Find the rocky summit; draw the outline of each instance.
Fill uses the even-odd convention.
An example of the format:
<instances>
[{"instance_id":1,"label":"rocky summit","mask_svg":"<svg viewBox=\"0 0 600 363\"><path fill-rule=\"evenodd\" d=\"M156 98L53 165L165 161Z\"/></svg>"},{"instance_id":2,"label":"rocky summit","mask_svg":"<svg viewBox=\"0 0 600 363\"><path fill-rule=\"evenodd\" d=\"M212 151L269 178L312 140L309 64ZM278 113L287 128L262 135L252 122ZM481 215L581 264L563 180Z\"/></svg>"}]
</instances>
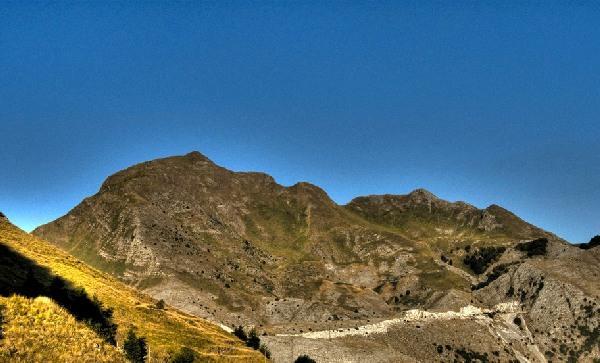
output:
<instances>
[{"instance_id":1,"label":"rocky summit","mask_svg":"<svg viewBox=\"0 0 600 363\"><path fill-rule=\"evenodd\" d=\"M290 362L303 353L320 362L396 362L471 361L494 362L597 361L600 357L600 247L580 248L524 221L496 204L482 210L463 202L448 202L421 188L405 195L378 195L358 197L346 205L337 205L320 187L304 182L287 187L279 184L266 173L234 172L219 166L198 152L141 163L110 176L96 194L84 200L66 215L32 232L92 265L181 310L229 327L256 327L277 362Z\"/></svg>"}]
</instances>

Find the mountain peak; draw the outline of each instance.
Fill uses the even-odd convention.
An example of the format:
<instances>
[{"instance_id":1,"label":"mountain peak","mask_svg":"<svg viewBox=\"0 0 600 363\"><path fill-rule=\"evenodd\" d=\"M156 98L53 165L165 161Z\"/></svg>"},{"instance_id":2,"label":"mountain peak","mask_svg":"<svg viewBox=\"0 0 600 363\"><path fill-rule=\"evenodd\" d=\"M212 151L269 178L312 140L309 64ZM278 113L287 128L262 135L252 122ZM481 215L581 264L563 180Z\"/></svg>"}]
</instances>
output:
<instances>
[{"instance_id":1,"label":"mountain peak","mask_svg":"<svg viewBox=\"0 0 600 363\"><path fill-rule=\"evenodd\" d=\"M409 193L407 196L414 199L424 199L429 201L438 200L439 200L439 198L428 190L422 188L418 188Z\"/></svg>"},{"instance_id":2,"label":"mountain peak","mask_svg":"<svg viewBox=\"0 0 600 363\"><path fill-rule=\"evenodd\" d=\"M207 157L198 151L195 151L195 150L186 154L185 157L192 159L197 159L201 160L210 161Z\"/></svg>"},{"instance_id":3,"label":"mountain peak","mask_svg":"<svg viewBox=\"0 0 600 363\"><path fill-rule=\"evenodd\" d=\"M412 195L425 196L431 198L440 199L434 195L436 194L434 194L428 190L423 188L418 188L409 193L408 194L408 195Z\"/></svg>"},{"instance_id":4,"label":"mountain peak","mask_svg":"<svg viewBox=\"0 0 600 363\"><path fill-rule=\"evenodd\" d=\"M315 185L308 182L299 182L288 188L288 190L298 192L302 194L308 195L318 199L318 200L325 201L329 203L333 203L327 192L318 186Z\"/></svg>"}]
</instances>

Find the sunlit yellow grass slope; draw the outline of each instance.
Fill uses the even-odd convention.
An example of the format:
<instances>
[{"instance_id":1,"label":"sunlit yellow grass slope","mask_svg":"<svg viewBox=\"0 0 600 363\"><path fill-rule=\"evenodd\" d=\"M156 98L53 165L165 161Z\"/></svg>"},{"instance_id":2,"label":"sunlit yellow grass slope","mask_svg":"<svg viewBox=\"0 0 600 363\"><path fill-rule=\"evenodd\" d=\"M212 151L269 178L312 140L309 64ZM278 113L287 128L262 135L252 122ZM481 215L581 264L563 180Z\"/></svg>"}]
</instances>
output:
<instances>
[{"instance_id":1,"label":"sunlit yellow grass slope","mask_svg":"<svg viewBox=\"0 0 600 363\"><path fill-rule=\"evenodd\" d=\"M135 291L107 274L92 268L49 243L19 229L6 220L0 217L0 242L40 265L48 268L55 274L85 289L90 296L96 295L104 305L114 309L114 319L118 326L117 340L121 346L128 327L135 326L139 335L147 337L150 353L150 361L163 361L173 352L184 346L191 348L199 354L202 361L233 362L263 362L264 358L261 354L245 346L238 339L214 325L203 320L170 308L163 310L154 308L154 300Z\"/></svg>"},{"instance_id":2,"label":"sunlit yellow grass slope","mask_svg":"<svg viewBox=\"0 0 600 363\"><path fill-rule=\"evenodd\" d=\"M123 354L115 347L105 342L84 324L76 321L70 314L45 296L32 299L16 296L6 298L0 296L0 306L2 310L3 323L2 328L2 338L0 342L0 362L116 362L125 362Z\"/></svg>"}]
</instances>

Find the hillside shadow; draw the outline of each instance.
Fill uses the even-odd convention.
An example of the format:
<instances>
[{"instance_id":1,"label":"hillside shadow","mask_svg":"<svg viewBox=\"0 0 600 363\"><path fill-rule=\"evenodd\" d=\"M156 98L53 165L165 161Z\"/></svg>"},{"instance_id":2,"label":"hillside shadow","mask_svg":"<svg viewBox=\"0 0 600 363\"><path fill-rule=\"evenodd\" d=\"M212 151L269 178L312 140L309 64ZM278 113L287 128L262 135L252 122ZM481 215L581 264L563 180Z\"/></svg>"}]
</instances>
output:
<instances>
[{"instance_id":1,"label":"hillside shadow","mask_svg":"<svg viewBox=\"0 0 600 363\"><path fill-rule=\"evenodd\" d=\"M15 294L32 298L43 296L51 298L59 305L64 308L79 321L84 322L108 343L115 345L117 325L112 320L112 309L103 307L102 303L95 297L90 298L83 288L76 287L70 282L59 276L54 275L48 268L39 265L34 261L22 255L8 246L0 243L0 296L10 296Z\"/></svg>"},{"instance_id":2,"label":"hillside shadow","mask_svg":"<svg viewBox=\"0 0 600 363\"><path fill-rule=\"evenodd\" d=\"M0 305L0 340L3 339L3 331L4 319L3 314L4 306Z\"/></svg>"}]
</instances>

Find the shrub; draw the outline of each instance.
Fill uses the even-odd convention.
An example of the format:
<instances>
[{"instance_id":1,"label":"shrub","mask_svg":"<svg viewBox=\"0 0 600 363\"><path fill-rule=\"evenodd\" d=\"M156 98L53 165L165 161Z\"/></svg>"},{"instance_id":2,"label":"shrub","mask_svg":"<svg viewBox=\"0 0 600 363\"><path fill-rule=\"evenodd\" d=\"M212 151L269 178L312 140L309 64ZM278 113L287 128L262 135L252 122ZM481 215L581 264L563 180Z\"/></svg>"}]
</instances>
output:
<instances>
[{"instance_id":1,"label":"shrub","mask_svg":"<svg viewBox=\"0 0 600 363\"><path fill-rule=\"evenodd\" d=\"M502 246L496 247L492 246L490 247L485 247L479 248L472 253L466 256L463 261L465 265L469 266L471 270L477 274L480 274L486 271L487 267L493 262L499 258L506 249L506 248Z\"/></svg>"},{"instance_id":2,"label":"shrub","mask_svg":"<svg viewBox=\"0 0 600 363\"><path fill-rule=\"evenodd\" d=\"M298 357L297 358L294 362L295 363L316 363L316 361L308 356L309 355L302 355Z\"/></svg>"},{"instance_id":3,"label":"shrub","mask_svg":"<svg viewBox=\"0 0 600 363\"><path fill-rule=\"evenodd\" d=\"M516 317L513 319L513 323L518 326L521 327L522 321L519 317Z\"/></svg>"},{"instance_id":4,"label":"shrub","mask_svg":"<svg viewBox=\"0 0 600 363\"><path fill-rule=\"evenodd\" d=\"M478 361L483 362L489 362L488 353L486 352L482 353L474 351L467 350L466 348L460 348L456 350L456 354L464 359L465 362L474 362Z\"/></svg>"},{"instance_id":5,"label":"shrub","mask_svg":"<svg viewBox=\"0 0 600 363\"><path fill-rule=\"evenodd\" d=\"M518 244L516 247L517 250L527 253L527 257L530 257L540 255L546 255L547 251L547 247L548 241L546 238L541 238L534 240Z\"/></svg>"},{"instance_id":6,"label":"shrub","mask_svg":"<svg viewBox=\"0 0 600 363\"><path fill-rule=\"evenodd\" d=\"M239 326L235 328L233 334L241 340L245 342L249 339L248 338L242 326Z\"/></svg>"},{"instance_id":7,"label":"shrub","mask_svg":"<svg viewBox=\"0 0 600 363\"><path fill-rule=\"evenodd\" d=\"M263 344L261 344L259 350L267 359L270 359L271 357L271 353L267 346Z\"/></svg>"},{"instance_id":8,"label":"shrub","mask_svg":"<svg viewBox=\"0 0 600 363\"><path fill-rule=\"evenodd\" d=\"M129 331L123 345L125 352L126 358L134 363L144 363L148 354L147 345L146 341L144 337L138 337L135 332L131 327Z\"/></svg>"},{"instance_id":9,"label":"shrub","mask_svg":"<svg viewBox=\"0 0 600 363\"><path fill-rule=\"evenodd\" d=\"M252 329L248 335L248 337L246 343L247 346L257 350L260 348L260 339L255 329Z\"/></svg>"},{"instance_id":10,"label":"shrub","mask_svg":"<svg viewBox=\"0 0 600 363\"><path fill-rule=\"evenodd\" d=\"M187 347L183 347L168 361L171 363L193 363L195 360L196 355L194 351L191 349Z\"/></svg>"},{"instance_id":11,"label":"shrub","mask_svg":"<svg viewBox=\"0 0 600 363\"><path fill-rule=\"evenodd\" d=\"M484 281L480 282L477 284L472 286L472 290L477 290L483 288L487 286L508 271L508 266L509 268L510 264L501 264L494 267L491 273L489 273Z\"/></svg>"},{"instance_id":12,"label":"shrub","mask_svg":"<svg viewBox=\"0 0 600 363\"><path fill-rule=\"evenodd\" d=\"M161 310L165 309L165 301L162 299L160 299L160 300L156 302L155 307L156 308Z\"/></svg>"},{"instance_id":13,"label":"shrub","mask_svg":"<svg viewBox=\"0 0 600 363\"><path fill-rule=\"evenodd\" d=\"M233 334L241 340L245 342L248 347L252 348L261 352L266 358L270 359L271 353L269 349L263 344L261 344L257 331L253 328L247 336L242 326L237 326L239 327L234 328Z\"/></svg>"}]
</instances>

